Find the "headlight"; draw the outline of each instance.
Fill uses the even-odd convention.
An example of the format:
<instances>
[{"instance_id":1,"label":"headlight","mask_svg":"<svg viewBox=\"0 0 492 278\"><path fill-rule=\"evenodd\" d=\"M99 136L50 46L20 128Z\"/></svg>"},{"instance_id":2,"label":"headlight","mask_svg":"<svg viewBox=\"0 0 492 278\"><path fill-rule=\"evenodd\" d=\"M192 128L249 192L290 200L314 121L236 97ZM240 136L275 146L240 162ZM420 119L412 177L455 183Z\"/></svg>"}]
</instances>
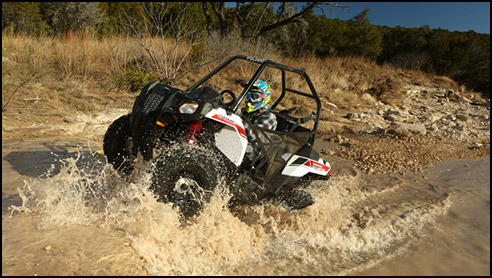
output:
<instances>
[{"instance_id":1,"label":"headlight","mask_svg":"<svg viewBox=\"0 0 492 278\"><path fill-rule=\"evenodd\" d=\"M179 108L180 113L187 114L193 114L197 109L199 105L195 103L186 103L182 105Z\"/></svg>"}]
</instances>

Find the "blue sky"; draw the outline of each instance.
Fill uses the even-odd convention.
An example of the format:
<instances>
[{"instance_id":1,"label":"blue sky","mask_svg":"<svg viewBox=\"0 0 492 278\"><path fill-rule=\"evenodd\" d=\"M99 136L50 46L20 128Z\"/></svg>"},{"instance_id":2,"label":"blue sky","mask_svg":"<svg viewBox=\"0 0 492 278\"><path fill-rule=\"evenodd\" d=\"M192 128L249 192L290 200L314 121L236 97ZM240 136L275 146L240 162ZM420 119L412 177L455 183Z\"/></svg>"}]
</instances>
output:
<instances>
[{"instance_id":1,"label":"blue sky","mask_svg":"<svg viewBox=\"0 0 492 278\"><path fill-rule=\"evenodd\" d=\"M485 33L490 34L490 2L332 2L351 7L349 11L338 9L333 9L333 16L328 8L326 12L328 18L339 18L343 20L348 20L363 11L365 5L370 9L369 18L372 24L393 27L397 26L408 27L419 27L423 25L428 25L432 29L440 28L452 31L459 31L464 32L472 30L478 33Z\"/></svg>"},{"instance_id":2,"label":"blue sky","mask_svg":"<svg viewBox=\"0 0 492 278\"><path fill-rule=\"evenodd\" d=\"M472 30L478 33L485 33L490 34L490 2L331 2L350 7L350 11L335 8L332 15L330 9L326 8L326 14L328 18L338 18L347 21L363 11L365 5L370 9L369 16L371 24L392 27L400 26L405 27L419 27L427 24L431 29L435 29L439 28L454 31L466 32ZM235 2L228 2L226 6L235 6ZM314 10L319 12L319 9Z\"/></svg>"}]
</instances>

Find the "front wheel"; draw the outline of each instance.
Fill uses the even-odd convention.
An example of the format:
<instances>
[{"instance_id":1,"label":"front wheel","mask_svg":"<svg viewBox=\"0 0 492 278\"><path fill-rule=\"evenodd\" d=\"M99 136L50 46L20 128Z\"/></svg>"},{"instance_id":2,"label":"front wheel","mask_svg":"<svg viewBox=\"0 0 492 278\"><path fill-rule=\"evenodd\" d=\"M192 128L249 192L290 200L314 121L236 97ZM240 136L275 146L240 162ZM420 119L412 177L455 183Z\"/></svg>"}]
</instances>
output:
<instances>
[{"instance_id":1,"label":"front wheel","mask_svg":"<svg viewBox=\"0 0 492 278\"><path fill-rule=\"evenodd\" d=\"M158 197L158 201L163 202L172 202L174 207L178 207L180 212L183 217L187 218L195 215L202 210L205 204L209 202L215 188L219 182L221 168L219 163L212 150L183 144L179 144L172 147L157 157L153 176L151 188Z\"/></svg>"},{"instance_id":2,"label":"front wheel","mask_svg":"<svg viewBox=\"0 0 492 278\"><path fill-rule=\"evenodd\" d=\"M112 123L109 127L105 134L103 144L103 150L108 160L115 168L121 172L128 174L133 171L133 165L131 147L127 145L131 142L130 115L124 115L119 118Z\"/></svg>"}]
</instances>

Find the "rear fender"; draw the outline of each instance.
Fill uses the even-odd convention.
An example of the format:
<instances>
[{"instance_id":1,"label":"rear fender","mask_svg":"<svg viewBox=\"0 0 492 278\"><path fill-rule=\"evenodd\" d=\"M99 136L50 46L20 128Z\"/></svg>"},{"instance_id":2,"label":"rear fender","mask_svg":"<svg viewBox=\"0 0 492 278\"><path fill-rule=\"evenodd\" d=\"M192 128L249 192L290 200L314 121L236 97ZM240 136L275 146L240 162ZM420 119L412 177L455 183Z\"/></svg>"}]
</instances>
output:
<instances>
[{"instance_id":1,"label":"rear fender","mask_svg":"<svg viewBox=\"0 0 492 278\"><path fill-rule=\"evenodd\" d=\"M239 116L232 113L228 113L224 108L215 108L208 112L205 117L224 124L224 127L219 130L215 135L215 145L221 152L237 166L239 166L242 162L245 154L248 141L245 129L242 120Z\"/></svg>"},{"instance_id":2,"label":"rear fender","mask_svg":"<svg viewBox=\"0 0 492 278\"><path fill-rule=\"evenodd\" d=\"M295 177L301 177L309 173L317 174L318 175L325 176L330 173L331 165L327 162L323 161L320 157L317 161L312 159L297 155L293 155L289 160L286 165L282 171L282 175L290 176ZM287 159L290 154L285 154Z\"/></svg>"}]
</instances>

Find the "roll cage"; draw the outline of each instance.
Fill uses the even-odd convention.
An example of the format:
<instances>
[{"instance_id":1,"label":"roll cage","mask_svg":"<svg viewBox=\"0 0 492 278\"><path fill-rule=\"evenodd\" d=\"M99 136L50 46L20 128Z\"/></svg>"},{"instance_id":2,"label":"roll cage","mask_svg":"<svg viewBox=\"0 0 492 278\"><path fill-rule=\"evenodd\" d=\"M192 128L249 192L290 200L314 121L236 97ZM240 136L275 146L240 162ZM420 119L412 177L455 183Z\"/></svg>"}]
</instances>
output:
<instances>
[{"instance_id":1,"label":"roll cage","mask_svg":"<svg viewBox=\"0 0 492 278\"><path fill-rule=\"evenodd\" d=\"M314 145L315 136L318 126L319 120L321 113L321 103L318 95L307 73L301 70L277 63L270 60L261 59L240 54L231 57L217 67L204 77L184 91L186 92L190 92L200 86L220 71L237 59L241 59L259 64L258 68L241 93L231 105L233 112L236 112L239 106L254 83L259 77L266 67L272 67L280 70L282 74L282 80L281 95L270 108L274 109L279 104L288 92L304 96L315 100L317 105L317 111L314 120L313 135L310 139L310 144ZM311 94L290 88L286 87L286 71L295 73L301 75L307 83L310 89Z\"/></svg>"}]
</instances>

